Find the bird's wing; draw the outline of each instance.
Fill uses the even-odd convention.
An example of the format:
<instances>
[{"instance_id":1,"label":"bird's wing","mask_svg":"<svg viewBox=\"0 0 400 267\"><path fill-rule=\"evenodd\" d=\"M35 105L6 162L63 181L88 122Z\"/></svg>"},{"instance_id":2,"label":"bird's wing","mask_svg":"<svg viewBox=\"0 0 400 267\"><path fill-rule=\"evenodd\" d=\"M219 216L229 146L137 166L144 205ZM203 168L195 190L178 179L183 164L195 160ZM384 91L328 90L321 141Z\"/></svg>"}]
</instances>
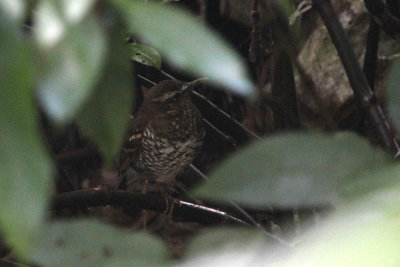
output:
<instances>
[{"instance_id":1,"label":"bird's wing","mask_svg":"<svg viewBox=\"0 0 400 267\"><path fill-rule=\"evenodd\" d=\"M136 116L133 121L129 136L121 152L119 163L119 179L118 188L122 189L125 185L125 175L128 169L131 165L136 160L141 145L143 134L146 124L142 116Z\"/></svg>"}]
</instances>

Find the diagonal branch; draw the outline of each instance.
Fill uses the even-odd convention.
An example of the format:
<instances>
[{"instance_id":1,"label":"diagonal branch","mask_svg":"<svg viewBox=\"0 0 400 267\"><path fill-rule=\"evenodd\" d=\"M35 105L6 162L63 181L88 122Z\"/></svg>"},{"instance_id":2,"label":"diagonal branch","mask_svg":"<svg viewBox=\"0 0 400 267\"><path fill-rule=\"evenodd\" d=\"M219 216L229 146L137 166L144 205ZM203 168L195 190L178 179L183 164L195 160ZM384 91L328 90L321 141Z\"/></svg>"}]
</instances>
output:
<instances>
[{"instance_id":1,"label":"diagonal branch","mask_svg":"<svg viewBox=\"0 0 400 267\"><path fill-rule=\"evenodd\" d=\"M394 39L398 42L400 42L400 19L393 15L381 0L364 0L367 10L372 14L373 18L382 29ZM393 12L397 12L394 9Z\"/></svg>"},{"instance_id":2,"label":"diagonal branch","mask_svg":"<svg viewBox=\"0 0 400 267\"><path fill-rule=\"evenodd\" d=\"M341 60L346 72L356 98L358 102L366 114L366 116L375 129L378 138L382 146L396 156L400 154L399 146L389 125L376 99L375 95L372 91L365 76L357 62L354 52L349 42L331 4L329 0L313 0L313 5L318 11L327 28Z\"/></svg>"},{"instance_id":3,"label":"diagonal branch","mask_svg":"<svg viewBox=\"0 0 400 267\"><path fill-rule=\"evenodd\" d=\"M370 86L371 90L374 90L374 86L376 73L377 62L378 48L379 44L380 30L379 26L373 18L371 18L370 21L369 30L367 38L367 46L365 54L365 58L364 63L363 70L366 77Z\"/></svg>"}]
</instances>

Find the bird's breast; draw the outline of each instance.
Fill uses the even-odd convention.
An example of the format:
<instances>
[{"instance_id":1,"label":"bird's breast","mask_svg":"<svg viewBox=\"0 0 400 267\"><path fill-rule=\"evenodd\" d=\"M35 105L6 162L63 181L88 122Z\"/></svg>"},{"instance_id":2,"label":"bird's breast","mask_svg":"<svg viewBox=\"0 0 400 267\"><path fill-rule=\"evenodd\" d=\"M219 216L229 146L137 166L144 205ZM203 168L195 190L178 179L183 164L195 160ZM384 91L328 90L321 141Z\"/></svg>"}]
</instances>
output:
<instances>
[{"instance_id":1,"label":"bird's breast","mask_svg":"<svg viewBox=\"0 0 400 267\"><path fill-rule=\"evenodd\" d=\"M142 144L140 149L138 163L140 164L138 169L146 170L148 176L156 178L156 181L162 183L168 183L174 180L177 175L188 165L191 163L197 154L202 144L203 136L197 133L189 136L187 138L183 139L168 138L167 136L157 136L152 129L147 129L143 134Z\"/></svg>"}]
</instances>

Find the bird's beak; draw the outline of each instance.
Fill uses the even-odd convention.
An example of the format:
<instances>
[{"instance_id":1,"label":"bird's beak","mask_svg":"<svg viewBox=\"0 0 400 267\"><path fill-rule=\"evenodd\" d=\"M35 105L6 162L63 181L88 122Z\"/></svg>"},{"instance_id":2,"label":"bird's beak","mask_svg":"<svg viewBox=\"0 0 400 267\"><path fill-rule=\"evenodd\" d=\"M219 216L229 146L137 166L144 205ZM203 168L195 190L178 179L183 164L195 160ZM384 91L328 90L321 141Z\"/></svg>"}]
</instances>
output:
<instances>
[{"instance_id":1,"label":"bird's beak","mask_svg":"<svg viewBox=\"0 0 400 267\"><path fill-rule=\"evenodd\" d=\"M196 87L203 84L207 81L208 81L208 78L204 77L200 78L199 78L190 82L185 83L182 88L182 91L189 89L191 90Z\"/></svg>"}]
</instances>

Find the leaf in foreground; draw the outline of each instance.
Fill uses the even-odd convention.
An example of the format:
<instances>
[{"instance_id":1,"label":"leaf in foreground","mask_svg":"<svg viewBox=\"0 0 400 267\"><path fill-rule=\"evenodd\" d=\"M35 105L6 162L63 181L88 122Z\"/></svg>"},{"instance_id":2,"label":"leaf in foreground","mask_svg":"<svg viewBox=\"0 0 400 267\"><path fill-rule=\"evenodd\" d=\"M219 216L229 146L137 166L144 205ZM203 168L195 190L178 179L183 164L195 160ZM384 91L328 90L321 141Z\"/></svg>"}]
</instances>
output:
<instances>
[{"instance_id":1,"label":"leaf in foreground","mask_svg":"<svg viewBox=\"0 0 400 267\"><path fill-rule=\"evenodd\" d=\"M320 206L332 201L341 201L344 197L354 198L367 193L371 190L387 184L395 183L396 178L387 175L381 179L378 171L394 164L390 157L383 152L372 147L362 138L349 133L344 133L335 135L302 133L289 133L266 138L262 141L256 142L238 153L224 163L211 175L210 179L194 192L197 196L214 200L233 201L253 206L264 206L271 205L285 207L304 206ZM357 195L348 194L350 188L355 188ZM369 173L378 177L369 175L367 180L363 179Z\"/></svg>"},{"instance_id":2,"label":"leaf in foreground","mask_svg":"<svg viewBox=\"0 0 400 267\"><path fill-rule=\"evenodd\" d=\"M109 46L112 47L105 63L106 64L100 80L97 84L95 91L76 118L78 124L84 133L91 137L100 149L107 163L111 163L119 150L124 137L126 133L127 126L130 120L129 114L132 110L134 100L133 95L133 86L132 71L127 48L117 27L112 27L109 29Z\"/></svg>"},{"instance_id":3,"label":"leaf in foreground","mask_svg":"<svg viewBox=\"0 0 400 267\"><path fill-rule=\"evenodd\" d=\"M139 1L112 0L122 14L131 32L144 40L156 48L170 62L181 69L195 75L207 77L213 82L223 85L234 92L245 95L249 95L253 90L253 86L249 79L243 62L235 51L230 47L216 34L199 22L186 12L169 6L149 2L144 4Z\"/></svg>"},{"instance_id":4,"label":"leaf in foreground","mask_svg":"<svg viewBox=\"0 0 400 267\"><path fill-rule=\"evenodd\" d=\"M250 229L221 227L214 229L209 229L196 236L189 244L187 252L185 254L185 261L180 266L192 266L248 266L251 262L255 263L261 252L262 257L267 257L269 249L273 247L268 244L266 237L262 232L255 229Z\"/></svg>"},{"instance_id":5,"label":"leaf in foreground","mask_svg":"<svg viewBox=\"0 0 400 267\"><path fill-rule=\"evenodd\" d=\"M391 188L387 188L378 191L371 196L366 197L346 207L341 209L331 218L317 229L306 236L294 255L281 266L394 266L398 266L400 262L400 226L399 222L400 218L400 198L398 193L400 189L399 184Z\"/></svg>"},{"instance_id":6,"label":"leaf in foreground","mask_svg":"<svg viewBox=\"0 0 400 267\"><path fill-rule=\"evenodd\" d=\"M68 19L70 17L74 18L74 16L69 14L68 4L60 5L68 0L59 2L47 1L42 1L39 5L35 18L35 36L40 48L41 55L39 65L41 68L41 74L38 92L38 96L41 103L50 118L60 123L69 121L85 101L90 95L101 70L103 65L103 59L106 52L106 45L104 36L100 25L93 14L80 14L80 20Z\"/></svg>"},{"instance_id":7,"label":"leaf in foreground","mask_svg":"<svg viewBox=\"0 0 400 267\"><path fill-rule=\"evenodd\" d=\"M27 41L23 39L18 27L12 23L10 18L0 9L0 94L0 221L0 232L17 255L25 256L30 247L44 216L49 191L50 173L50 163L45 151L38 129L38 117L33 94L33 62Z\"/></svg>"},{"instance_id":8,"label":"leaf in foreground","mask_svg":"<svg viewBox=\"0 0 400 267\"><path fill-rule=\"evenodd\" d=\"M82 220L71 222L58 222L52 223L44 227L42 232L41 237L31 255L34 262L45 266L59 266L61 261L64 266L120 266L124 266L123 263L132 261L137 263L146 264L140 266L155 266L166 262L167 258L166 250L162 242L158 239L148 234L142 233L135 233L124 230L120 230L114 227L92 220Z\"/></svg>"},{"instance_id":9,"label":"leaf in foreground","mask_svg":"<svg viewBox=\"0 0 400 267\"><path fill-rule=\"evenodd\" d=\"M396 60L392 67L391 68L390 73L388 79L388 108L390 113L391 119L398 130L400 130L400 60Z\"/></svg>"},{"instance_id":10,"label":"leaf in foreground","mask_svg":"<svg viewBox=\"0 0 400 267\"><path fill-rule=\"evenodd\" d=\"M398 193L400 189L400 183L393 187L375 191L373 194L338 209L336 213L314 226L312 230L305 234L292 250L280 250L275 247L267 246L268 243L262 242L253 235L246 233L241 229L231 230L207 231L195 238L187 250L192 253L187 257L182 266L222 266L226 265L233 266L309 266L400 266L400 223L400 198Z\"/></svg>"}]
</instances>

